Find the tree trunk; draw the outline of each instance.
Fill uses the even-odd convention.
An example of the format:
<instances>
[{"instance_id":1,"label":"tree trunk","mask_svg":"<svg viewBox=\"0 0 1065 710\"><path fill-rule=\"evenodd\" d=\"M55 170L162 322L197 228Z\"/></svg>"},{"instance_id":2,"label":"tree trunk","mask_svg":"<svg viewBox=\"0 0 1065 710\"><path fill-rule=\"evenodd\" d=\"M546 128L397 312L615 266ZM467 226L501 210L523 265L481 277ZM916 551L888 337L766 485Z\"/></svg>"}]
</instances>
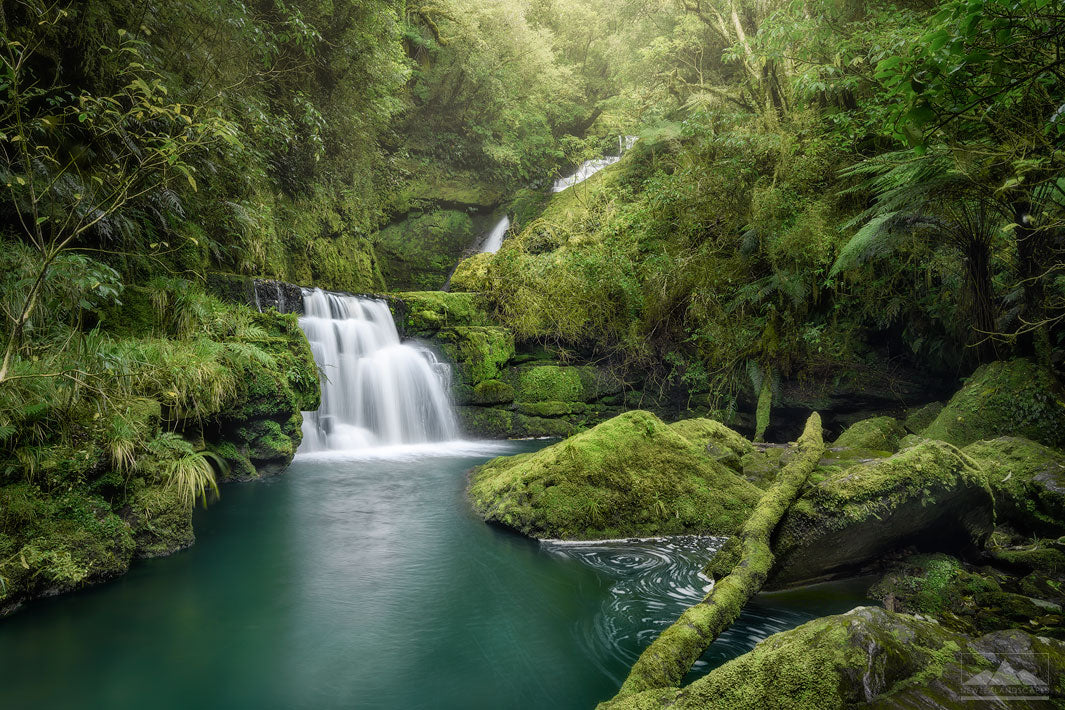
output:
<instances>
[{"instance_id":1,"label":"tree trunk","mask_svg":"<svg viewBox=\"0 0 1065 710\"><path fill-rule=\"evenodd\" d=\"M1038 259L1043 247L1041 231L1033 228L1031 222L1031 205L1024 199L1013 203L1014 227L1013 234L1016 241L1017 275L1023 290L1023 309L1020 314L1021 322L1019 327L1022 331L1018 338L1018 354L1031 357L1037 356L1037 329L1027 329L1032 324L1040 323L1044 318L1043 306L1045 297L1043 287L1043 281L1040 277L1042 269Z\"/></svg>"},{"instance_id":2,"label":"tree trunk","mask_svg":"<svg viewBox=\"0 0 1065 710\"><path fill-rule=\"evenodd\" d=\"M988 244L979 240L972 240L966 247L966 269L971 298L972 316L976 352L979 363L986 363L997 359L997 353L993 336L996 330L993 301L993 289L990 271L990 252Z\"/></svg>"},{"instance_id":3,"label":"tree trunk","mask_svg":"<svg viewBox=\"0 0 1065 710\"><path fill-rule=\"evenodd\" d=\"M794 501L823 454L824 448L820 416L815 412L809 417L793 458L779 473L775 483L762 497L753 513L741 530L713 560L714 567L720 571L738 557L738 562L725 577L718 582L704 599L688 609L647 648L637 661L615 699L623 698L643 691L678 686L694 664L714 640L733 623L748 600L761 589L774 563L770 542L772 534L784 514ZM600 705L600 710L608 710L610 702Z\"/></svg>"}]
</instances>

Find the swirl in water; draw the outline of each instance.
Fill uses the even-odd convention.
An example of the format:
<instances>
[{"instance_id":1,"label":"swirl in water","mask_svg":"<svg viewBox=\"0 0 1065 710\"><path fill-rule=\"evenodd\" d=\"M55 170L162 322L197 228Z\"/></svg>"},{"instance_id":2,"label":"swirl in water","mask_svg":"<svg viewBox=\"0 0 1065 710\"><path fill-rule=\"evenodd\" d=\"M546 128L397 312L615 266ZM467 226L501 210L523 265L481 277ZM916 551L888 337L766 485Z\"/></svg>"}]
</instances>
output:
<instances>
[{"instance_id":1,"label":"swirl in water","mask_svg":"<svg viewBox=\"0 0 1065 710\"><path fill-rule=\"evenodd\" d=\"M662 539L595 542L544 542L543 547L549 553L582 562L601 574L610 586L609 594L601 607L574 630L577 642L590 660L604 673L619 683L642 652L660 632L674 622L686 608L702 599L711 587L711 581L701 573L707 562L726 539L692 536ZM751 600L733 626L720 636L693 668L692 675L702 675L715 667L752 649L757 642L773 634L790 629L825 613L841 613L850 609L863 595L852 590L841 590L830 587L764 594Z\"/></svg>"}]
</instances>

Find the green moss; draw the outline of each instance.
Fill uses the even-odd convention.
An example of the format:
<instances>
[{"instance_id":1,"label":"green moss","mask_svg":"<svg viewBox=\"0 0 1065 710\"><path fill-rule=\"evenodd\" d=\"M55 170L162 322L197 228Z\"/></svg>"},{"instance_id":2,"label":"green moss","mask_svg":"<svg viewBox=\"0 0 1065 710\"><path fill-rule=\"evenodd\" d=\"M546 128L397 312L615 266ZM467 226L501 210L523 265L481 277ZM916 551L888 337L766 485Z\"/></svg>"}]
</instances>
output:
<instances>
[{"instance_id":1,"label":"green moss","mask_svg":"<svg viewBox=\"0 0 1065 710\"><path fill-rule=\"evenodd\" d=\"M504 404L512 402L515 396L514 388L508 383L498 380L487 380L478 383L472 390L472 402L481 405Z\"/></svg>"},{"instance_id":2,"label":"green moss","mask_svg":"<svg viewBox=\"0 0 1065 710\"><path fill-rule=\"evenodd\" d=\"M253 461L261 460L267 461L275 459L291 459L299 442L291 440L282 429L282 425L273 420L252 420L236 430L237 435L247 446L248 457Z\"/></svg>"},{"instance_id":3,"label":"green moss","mask_svg":"<svg viewBox=\"0 0 1065 710\"><path fill-rule=\"evenodd\" d=\"M490 380L501 380L505 366L515 354L514 336L510 330L499 327L477 326L458 326L443 329L435 336L449 358L456 366L460 382L475 386L480 383Z\"/></svg>"},{"instance_id":4,"label":"green moss","mask_svg":"<svg viewBox=\"0 0 1065 710\"><path fill-rule=\"evenodd\" d=\"M1060 623L1060 607L1057 601L1043 601L1015 591L1019 586L1015 579L989 568L981 570L964 565L956 558L941 554L911 556L893 565L891 570L871 588L870 595L883 601L886 607L896 611L934 617L946 627L964 633L978 635L993 631L1014 628L1024 628L1058 636L1065 634L1065 628L1052 629Z\"/></svg>"},{"instance_id":5,"label":"green moss","mask_svg":"<svg viewBox=\"0 0 1065 710\"><path fill-rule=\"evenodd\" d=\"M225 480L247 480L257 477L257 470L243 450L232 441L225 440L210 446L211 450L226 462Z\"/></svg>"},{"instance_id":6,"label":"green moss","mask_svg":"<svg viewBox=\"0 0 1065 710\"><path fill-rule=\"evenodd\" d=\"M470 435L481 437L502 439L514 437L514 413L507 410L493 407L461 406L456 408L462 430Z\"/></svg>"},{"instance_id":7,"label":"green moss","mask_svg":"<svg viewBox=\"0 0 1065 710\"><path fill-rule=\"evenodd\" d=\"M783 446L770 446L763 449L756 449L740 457L741 472L746 479L761 488L765 488L772 484L778 473L787 454L787 448Z\"/></svg>"},{"instance_id":8,"label":"green moss","mask_svg":"<svg viewBox=\"0 0 1065 710\"><path fill-rule=\"evenodd\" d=\"M773 395L771 381L771 377L762 377L762 385L759 394L756 411L755 442L764 442L765 433L770 422Z\"/></svg>"},{"instance_id":9,"label":"green moss","mask_svg":"<svg viewBox=\"0 0 1065 710\"><path fill-rule=\"evenodd\" d=\"M1062 401L1061 387L1051 372L1024 359L990 363L978 369L955 395L923 433L926 437L945 441L961 446L983 439L991 439L1002 436L1020 436L1046 445L1060 448L1065 446L1065 405Z\"/></svg>"},{"instance_id":10,"label":"green moss","mask_svg":"<svg viewBox=\"0 0 1065 710\"><path fill-rule=\"evenodd\" d=\"M393 295L390 300L398 322L402 323L407 334L418 336L431 336L442 328L461 326L485 326L494 325L483 305L483 298L478 294L435 291L406 292Z\"/></svg>"},{"instance_id":11,"label":"green moss","mask_svg":"<svg viewBox=\"0 0 1065 710\"><path fill-rule=\"evenodd\" d=\"M738 536L730 537L723 549L712 557L710 568L716 582L708 594L698 603L691 606L642 653L618 693L618 697L635 694L651 688L670 687L680 682L715 639L736 620L747 601L761 589L773 563L770 540L777 523L795 498L819 460L824 447L820 415L814 413L809 417L803 433L795 445L794 455L781 472L773 486L761 497L750 517L741 527Z\"/></svg>"},{"instance_id":12,"label":"green moss","mask_svg":"<svg viewBox=\"0 0 1065 710\"><path fill-rule=\"evenodd\" d=\"M716 420L705 418L694 418L680 421L670 425L671 429L694 444L703 448L708 456L738 472L743 472L742 458L755 453L755 447L741 435Z\"/></svg>"},{"instance_id":13,"label":"green moss","mask_svg":"<svg viewBox=\"0 0 1065 710\"><path fill-rule=\"evenodd\" d=\"M526 367L519 370L515 379L515 396L517 401L523 402L563 401L568 402L582 401L584 392L579 368L549 365Z\"/></svg>"},{"instance_id":14,"label":"green moss","mask_svg":"<svg viewBox=\"0 0 1065 710\"><path fill-rule=\"evenodd\" d=\"M648 412L628 412L534 454L498 458L474 470L469 496L484 519L506 525L530 536L540 538L599 539L622 536L693 533L728 534L737 531L759 496L757 489L722 466L708 459L700 450Z\"/></svg>"},{"instance_id":15,"label":"green moss","mask_svg":"<svg viewBox=\"0 0 1065 710\"><path fill-rule=\"evenodd\" d=\"M1028 440L1015 437L1003 437L994 440L974 442L962 450L983 468L995 497L998 520L1024 532L1046 535L1065 535L1065 455L1055 450Z\"/></svg>"},{"instance_id":16,"label":"green moss","mask_svg":"<svg viewBox=\"0 0 1065 710\"><path fill-rule=\"evenodd\" d=\"M546 402L534 402L518 403L517 407L517 411L523 414L531 416L552 418L565 416L573 414L579 414L585 411L585 404L578 402L566 402L548 401Z\"/></svg>"},{"instance_id":17,"label":"green moss","mask_svg":"<svg viewBox=\"0 0 1065 710\"><path fill-rule=\"evenodd\" d=\"M792 584L851 571L876 560L889 551L908 545L929 546L946 551L981 545L991 532L994 518L993 498L982 470L953 446L940 442L927 441L889 457L844 469L832 468L803 494L780 524L774 548L779 560L773 583Z\"/></svg>"},{"instance_id":18,"label":"green moss","mask_svg":"<svg viewBox=\"0 0 1065 710\"><path fill-rule=\"evenodd\" d=\"M486 182L478 171L462 170L433 161L409 158L396 160L396 167L411 174L413 178L392 198L397 208L426 204L443 204L485 209L489 209L500 203L504 197L499 186Z\"/></svg>"},{"instance_id":19,"label":"green moss","mask_svg":"<svg viewBox=\"0 0 1065 710\"><path fill-rule=\"evenodd\" d=\"M193 544L195 538L192 526L192 501L183 500L177 489L163 485L148 485L139 478L123 512L123 517L131 527L136 545L136 554L140 557L152 557L170 554Z\"/></svg>"},{"instance_id":20,"label":"green moss","mask_svg":"<svg viewBox=\"0 0 1065 710\"><path fill-rule=\"evenodd\" d=\"M908 432L912 434L921 434L938 416L942 411L944 407L944 403L940 402L934 402L927 404L907 410L903 423Z\"/></svg>"},{"instance_id":21,"label":"green moss","mask_svg":"<svg viewBox=\"0 0 1065 710\"><path fill-rule=\"evenodd\" d=\"M524 415L516 412L512 420L513 428L510 437L523 438L563 438L577 433L582 427L567 420Z\"/></svg>"},{"instance_id":22,"label":"green moss","mask_svg":"<svg viewBox=\"0 0 1065 710\"><path fill-rule=\"evenodd\" d=\"M425 213L415 213L400 222L394 223L379 232L375 241L375 249L387 288L391 290L429 290L441 288L463 252L472 242L475 232L474 220L463 210L438 210Z\"/></svg>"},{"instance_id":23,"label":"green moss","mask_svg":"<svg viewBox=\"0 0 1065 710\"><path fill-rule=\"evenodd\" d=\"M578 426L566 420L530 416L514 411L493 407L464 406L456 408L463 430L468 434L481 437L502 439L507 438L524 438L565 437L573 434L578 430Z\"/></svg>"},{"instance_id":24,"label":"green moss","mask_svg":"<svg viewBox=\"0 0 1065 710\"><path fill-rule=\"evenodd\" d=\"M883 416L859 421L847 428L837 439L833 444L833 448L841 448L864 449L893 453L898 451L900 441L906 434L904 427L895 418Z\"/></svg>"},{"instance_id":25,"label":"green moss","mask_svg":"<svg viewBox=\"0 0 1065 710\"><path fill-rule=\"evenodd\" d=\"M74 491L48 494L24 483L0 488L0 518L5 547L10 553L0 560L0 609L9 609L27 598L68 591L121 574L128 569L136 547L129 526L113 512L109 503L103 498Z\"/></svg>"},{"instance_id":26,"label":"green moss","mask_svg":"<svg viewBox=\"0 0 1065 710\"><path fill-rule=\"evenodd\" d=\"M992 544L987 550L994 559L1012 568L1026 572L1037 571L1061 577L1065 574L1065 537L1054 540L1027 540L1008 545Z\"/></svg>"},{"instance_id":27,"label":"green moss","mask_svg":"<svg viewBox=\"0 0 1065 710\"><path fill-rule=\"evenodd\" d=\"M450 288L451 292L480 292L484 290L488 281L494 253L482 252L461 260L456 267L451 277Z\"/></svg>"},{"instance_id":28,"label":"green moss","mask_svg":"<svg viewBox=\"0 0 1065 710\"><path fill-rule=\"evenodd\" d=\"M682 689L652 690L600 705L600 710L647 710L667 707L676 710L736 710L740 708L787 708L791 710L839 710L860 706L934 666L934 677L942 675L947 663L932 663L947 648L949 653L942 661L952 660L967 639L934 625L873 607L862 607L842 615L816 619L790 631L773 635L758 644L754 650L721 666Z\"/></svg>"}]
</instances>

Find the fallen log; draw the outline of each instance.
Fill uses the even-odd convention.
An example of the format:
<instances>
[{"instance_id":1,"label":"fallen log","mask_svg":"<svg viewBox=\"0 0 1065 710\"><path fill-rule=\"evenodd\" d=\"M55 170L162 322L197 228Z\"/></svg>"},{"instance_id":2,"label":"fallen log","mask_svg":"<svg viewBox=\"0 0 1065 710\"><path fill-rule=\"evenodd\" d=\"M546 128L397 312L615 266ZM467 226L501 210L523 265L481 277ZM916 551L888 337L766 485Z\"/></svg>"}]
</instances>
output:
<instances>
[{"instance_id":1,"label":"fallen log","mask_svg":"<svg viewBox=\"0 0 1065 710\"><path fill-rule=\"evenodd\" d=\"M773 531L802 488L823 454L824 448L820 416L815 412L809 417L793 458L781 469L773 486L762 496L753 513L741 530L715 558L711 566L714 571L725 575L701 601L689 608L646 649L634 665L614 700L652 689L679 686L687 673L713 641L735 621L747 601L761 589L775 561L770 545ZM605 710L610 702L599 706Z\"/></svg>"}]
</instances>

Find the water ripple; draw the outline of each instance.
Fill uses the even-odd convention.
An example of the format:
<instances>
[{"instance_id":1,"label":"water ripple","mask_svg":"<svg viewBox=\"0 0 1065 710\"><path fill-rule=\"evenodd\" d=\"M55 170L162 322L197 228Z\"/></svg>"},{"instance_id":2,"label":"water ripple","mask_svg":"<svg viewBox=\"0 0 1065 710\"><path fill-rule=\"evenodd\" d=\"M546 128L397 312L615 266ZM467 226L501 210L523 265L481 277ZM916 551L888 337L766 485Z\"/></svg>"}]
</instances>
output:
<instances>
[{"instance_id":1,"label":"water ripple","mask_svg":"<svg viewBox=\"0 0 1065 710\"><path fill-rule=\"evenodd\" d=\"M611 582L610 590L601 608L584 619L575 631L577 641L588 658L605 673L620 682L618 670L631 665L647 645L688 607L700 600L710 589L711 581L700 572L707 561L724 543L725 538L691 536L661 539L596 542L544 542L543 546L550 554L578 561L593 568Z\"/></svg>"},{"instance_id":2,"label":"water ripple","mask_svg":"<svg viewBox=\"0 0 1065 710\"><path fill-rule=\"evenodd\" d=\"M713 584L701 571L727 538L689 536L641 540L615 540L603 542L570 542L546 541L541 545L549 554L578 561L594 569L608 582L609 592L599 609L585 617L573 630L576 641L587 658L605 674L619 684L643 650L688 607L702 599ZM795 590L758 595L747 604L739 619L717 639L693 668L690 680L750 650L760 641L773 634L790 629L819 616L844 612L862 602L869 581L856 580L818 585Z\"/></svg>"}]
</instances>

